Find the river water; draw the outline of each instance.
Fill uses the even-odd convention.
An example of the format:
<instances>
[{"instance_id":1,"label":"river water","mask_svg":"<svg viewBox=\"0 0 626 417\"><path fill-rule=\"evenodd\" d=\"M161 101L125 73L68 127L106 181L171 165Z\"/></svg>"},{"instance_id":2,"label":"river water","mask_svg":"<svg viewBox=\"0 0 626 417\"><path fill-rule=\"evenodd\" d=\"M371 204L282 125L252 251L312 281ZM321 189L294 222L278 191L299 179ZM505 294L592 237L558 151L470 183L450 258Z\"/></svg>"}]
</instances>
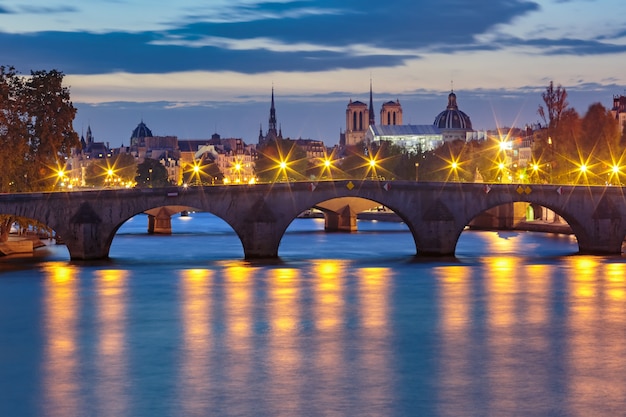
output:
<instances>
[{"instance_id":1,"label":"river water","mask_svg":"<svg viewBox=\"0 0 626 417\"><path fill-rule=\"evenodd\" d=\"M467 231L462 234L455 259L415 259L413 239L404 224L360 221L358 234L324 233L321 219L296 219L279 246L280 261L253 264L242 260L243 248L227 224L207 214L193 213L188 217L174 217L172 236L147 236L147 219L139 215L123 225L113 242L110 262L72 262L64 245L39 249L34 257L0 259L0 417L144 416L621 416L626 414L626 263L623 257L578 256L574 237L535 233Z\"/></svg>"}]
</instances>

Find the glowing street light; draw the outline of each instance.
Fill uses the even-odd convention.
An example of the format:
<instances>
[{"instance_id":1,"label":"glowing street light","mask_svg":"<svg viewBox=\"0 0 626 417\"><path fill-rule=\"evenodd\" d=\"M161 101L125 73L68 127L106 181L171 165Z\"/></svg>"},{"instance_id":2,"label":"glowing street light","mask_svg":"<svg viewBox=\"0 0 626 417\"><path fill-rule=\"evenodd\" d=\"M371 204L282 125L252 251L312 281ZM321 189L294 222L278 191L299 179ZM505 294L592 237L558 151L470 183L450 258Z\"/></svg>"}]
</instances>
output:
<instances>
[{"instance_id":1,"label":"glowing street light","mask_svg":"<svg viewBox=\"0 0 626 417\"><path fill-rule=\"evenodd\" d=\"M242 166L240 162L236 162L234 166L234 168L237 174L237 177L236 182L239 183L241 182L241 172Z\"/></svg>"}]
</instances>

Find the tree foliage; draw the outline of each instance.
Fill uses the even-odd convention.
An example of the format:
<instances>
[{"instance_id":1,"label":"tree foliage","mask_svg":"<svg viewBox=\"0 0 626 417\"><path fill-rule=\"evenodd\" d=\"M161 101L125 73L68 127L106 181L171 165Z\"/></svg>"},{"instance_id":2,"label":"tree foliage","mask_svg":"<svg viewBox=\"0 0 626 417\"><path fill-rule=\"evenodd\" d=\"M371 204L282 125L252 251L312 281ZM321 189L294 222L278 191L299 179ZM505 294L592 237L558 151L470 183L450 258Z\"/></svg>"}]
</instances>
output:
<instances>
[{"instance_id":1,"label":"tree foliage","mask_svg":"<svg viewBox=\"0 0 626 417\"><path fill-rule=\"evenodd\" d=\"M164 187L170 185L167 169L157 160L146 158L142 163L137 165L137 174L135 180L138 188L151 188Z\"/></svg>"},{"instance_id":2,"label":"tree foliage","mask_svg":"<svg viewBox=\"0 0 626 417\"><path fill-rule=\"evenodd\" d=\"M51 189L56 179L56 170L65 168L65 159L70 153L71 148L79 146L78 134L73 130L72 123L76 113L76 109L71 102L69 89L63 86L64 74L56 70L46 71L32 71L29 77L23 77L12 67L0 66L0 153L3 157L0 173L0 192L21 192ZM16 220L5 217L0 224L0 240L9 235L5 225L10 225Z\"/></svg>"},{"instance_id":3,"label":"tree foliage","mask_svg":"<svg viewBox=\"0 0 626 417\"><path fill-rule=\"evenodd\" d=\"M269 182L306 179L309 166L306 153L295 141L288 139L276 139L268 142L257 149L258 153L258 158L255 163L255 170L257 178L262 182ZM283 167L280 166L283 162Z\"/></svg>"}]
</instances>

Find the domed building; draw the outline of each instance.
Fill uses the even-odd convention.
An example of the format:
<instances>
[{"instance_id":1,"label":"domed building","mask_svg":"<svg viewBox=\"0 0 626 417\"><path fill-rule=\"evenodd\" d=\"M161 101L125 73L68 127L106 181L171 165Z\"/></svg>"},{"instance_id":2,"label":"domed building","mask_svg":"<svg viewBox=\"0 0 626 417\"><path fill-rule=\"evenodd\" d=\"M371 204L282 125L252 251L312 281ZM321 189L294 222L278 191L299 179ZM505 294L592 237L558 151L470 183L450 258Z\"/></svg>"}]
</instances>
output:
<instances>
[{"instance_id":1,"label":"domed building","mask_svg":"<svg viewBox=\"0 0 626 417\"><path fill-rule=\"evenodd\" d=\"M440 129L443 136L443 140L446 142L457 140L466 141L468 132L473 132L472 124L469 116L458 108L455 94L452 90L448 97L448 105L446 109L437 115L433 124Z\"/></svg>"},{"instance_id":2,"label":"domed building","mask_svg":"<svg viewBox=\"0 0 626 417\"><path fill-rule=\"evenodd\" d=\"M142 120L138 125L133 131L130 140L130 147L146 147L145 140L146 137L153 137L151 130L147 126Z\"/></svg>"}]
</instances>

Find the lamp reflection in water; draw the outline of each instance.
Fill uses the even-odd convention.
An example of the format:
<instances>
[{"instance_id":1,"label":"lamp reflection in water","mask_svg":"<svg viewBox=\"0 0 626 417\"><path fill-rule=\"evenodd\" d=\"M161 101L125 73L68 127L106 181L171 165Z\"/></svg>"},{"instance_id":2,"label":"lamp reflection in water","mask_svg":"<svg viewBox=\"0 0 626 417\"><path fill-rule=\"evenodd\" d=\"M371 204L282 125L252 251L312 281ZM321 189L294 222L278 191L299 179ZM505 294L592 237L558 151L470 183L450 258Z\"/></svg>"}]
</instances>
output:
<instances>
[{"instance_id":1,"label":"lamp reflection in water","mask_svg":"<svg viewBox=\"0 0 626 417\"><path fill-rule=\"evenodd\" d=\"M219 372L213 375L213 383L221 385L225 398L229 399L226 405L231 415L254 415L255 404L248 398L247 402L242 400L241 391L244 387L252 385L250 381L257 377L253 375L255 346L253 338L253 325L255 320L254 277L254 269L244 264L236 262L226 262L222 273L224 282L223 291L223 321L225 325L225 335L224 347L216 347L217 352L224 354L220 349L227 349L226 362L219 365ZM214 300L218 303L219 295L215 293Z\"/></svg>"},{"instance_id":2,"label":"lamp reflection in water","mask_svg":"<svg viewBox=\"0 0 626 417\"><path fill-rule=\"evenodd\" d=\"M443 266L434 268L433 272L437 280L438 294L438 308L441 319L439 333L441 337L439 344L439 358L438 371L440 383L439 393L441 406L441 416L456 416L465 414L467 410L466 398L471 398L468 392L468 381L472 380L470 346L471 318L470 303L471 277L469 273L470 269L462 266Z\"/></svg>"},{"instance_id":3,"label":"lamp reflection in water","mask_svg":"<svg viewBox=\"0 0 626 417\"><path fill-rule=\"evenodd\" d=\"M392 337L390 313L390 296L393 274L391 268L381 267L360 268L356 271L358 280L359 315L361 331L359 335L359 346L379 346L383 344L391 344ZM364 384L358 394L361 398L359 404L368 404L380 407L394 397L394 379L392 375L393 362L390 355L381 355L379 349L375 348L359 349L358 361L360 373L360 381L367 380L368 384ZM364 409L359 415L368 415L368 410ZM392 350L389 346L383 349L387 353Z\"/></svg>"},{"instance_id":4,"label":"lamp reflection in water","mask_svg":"<svg viewBox=\"0 0 626 417\"><path fill-rule=\"evenodd\" d=\"M61 263L48 263L44 268L45 273L44 290L44 324L45 330L44 361L43 365L44 373L43 384L44 400L41 405L42 409L41 414L53 417L71 417L80 415L84 405L78 403L80 387L78 383L78 366L77 329L79 311L78 287L76 276L77 272L75 268Z\"/></svg>"},{"instance_id":5,"label":"lamp reflection in water","mask_svg":"<svg viewBox=\"0 0 626 417\"><path fill-rule=\"evenodd\" d=\"M102 411L102 415L118 416L128 414L129 401L126 387L128 379L127 371L126 334L126 291L127 271L115 270L100 270L95 272L96 279L98 330L97 364L98 380L98 388L96 394L98 398L98 408Z\"/></svg>"},{"instance_id":6,"label":"lamp reflection in water","mask_svg":"<svg viewBox=\"0 0 626 417\"><path fill-rule=\"evenodd\" d=\"M311 266L312 290L312 315L314 323L316 338L312 341L313 347L312 352L317 374L315 378L319 380L318 388L313 396L314 403L319 405L325 410L340 410L343 400L340 394L344 385L344 376L349 374L352 370L346 368L344 355L346 348L346 333L343 326L346 307L344 303L345 297L344 293L346 276L343 272L344 268L340 261L326 260L318 260Z\"/></svg>"},{"instance_id":7,"label":"lamp reflection in water","mask_svg":"<svg viewBox=\"0 0 626 417\"><path fill-rule=\"evenodd\" d=\"M181 415L192 416L209 415L206 395L210 387L209 378L210 360L209 356L211 336L211 315L212 285L213 271L201 269L180 270L181 317L183 336L183 344L181 350L181 360L179 390L178 396L180 400L177 411Z\"/></svg>"},{"instance_id":8,"label":"lamp reflection in water","mask_svg":"<svg viewBox=\"0 0 626 417\"><path fill-rule=\"evenodd\" d=\"M268 343L268 372L270 376L269 393L271 400L269 404L277 409L272 410L272 414L279 415L281 411L287 415L302 415L307 413L306 405L303 395L306 390L301 377L305 361L301 354L303 348L300 330L301 315L300 304L300 291L302 280L299 270L291 268L279 268L268 271L267 281L268 285L268 301L267 309L270 329Z\"/></svg>"},{"instance_id":9,"label":"lamp reflection in water","mask_svg":"<svg viewBox=\"0 0 626 417\"><path fill-rule=\"evenodd\" d=\"M570 344L568 354L570 373L577 377L568 381L577 381L567 387L568 401L572 408L568 411L568 415L576 416L597 415L617 415L623 413L623 406L626 402L626 392L625 387L605 382L623 378L626 356L626 337L623 329L626 324L626 305L624 297L626 267L623 263L608 263L591 256L577 256L569 260L569 286L567 290L570 295L568 306L570 310L566 339ZM608 361L604 358L622 358L621 361ZM621 399L621 401L606 402L606 398Z\"/></svg>"}]
</instances>

